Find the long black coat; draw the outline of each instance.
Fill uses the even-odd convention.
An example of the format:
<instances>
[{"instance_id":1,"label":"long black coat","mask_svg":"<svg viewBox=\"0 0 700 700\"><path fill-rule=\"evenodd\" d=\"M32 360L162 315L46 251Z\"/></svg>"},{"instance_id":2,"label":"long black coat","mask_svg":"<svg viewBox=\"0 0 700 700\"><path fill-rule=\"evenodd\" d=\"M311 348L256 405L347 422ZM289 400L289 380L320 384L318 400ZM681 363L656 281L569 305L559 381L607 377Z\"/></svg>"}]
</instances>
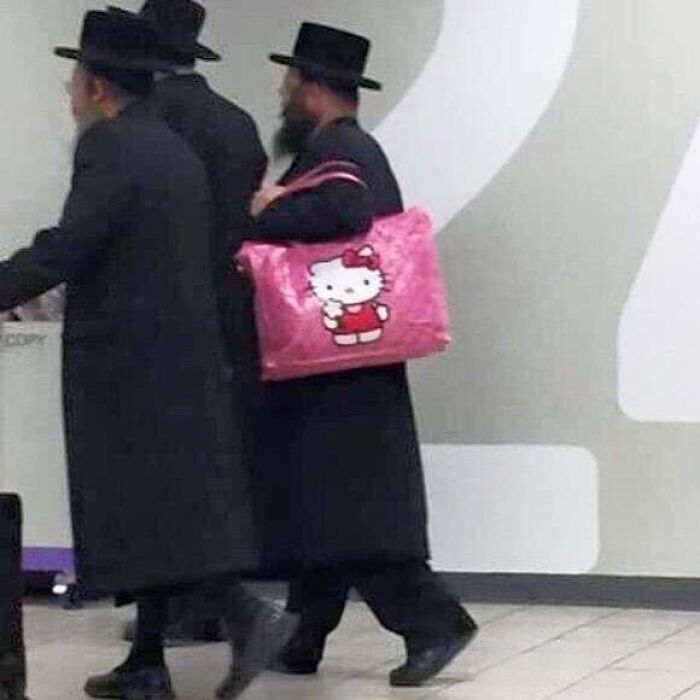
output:
<instances>
[{"instance_id":1,"label":"long black coat","mask_svg":"<svg viewBox=\"0 0 700 700\"><path fill-rule=\"evenodd\" d=\"M250 568L255 562L248 484L241 465L232 468L239 452L211 275L210 230L210 194L202 164L188 146L142 104L134 103L115 119L100 122L84 134L77 147L72 185L59 226L38 234L33 244L0 264L0 310L14 307L63 282L67 282L64 340L64 391L69 480L79 579L86 588L106 593L168 585L208 575Z\"/></svg>"},{"instance_id":2,"label":"long black coat","mask_svg":"<svg viewBox=\"0 0 700 700\"><path fill-rule=\"evenodd\" d=\"M254 367L255 341L248 311L252 303L250 286L236 272L231 260L251 225L249 209L252 196L259 186L267 168L267 158L256 126L249 114L211 89L204 77L196 73L169 77L156 83L154 99L160 114L172 129L188 143L204 164L214 202L214 219L212 247L214 274L222 325L230 359L240 380L249 381Z\"/></svg>"},{"instance_id":3,"label":"long black coat","mask_svg":"<svg viewBox=\"0 0 700 700\"><path fill-rule=\"evenodd\" d=\"M428 558L424 480L405 367L401 365L331 374L263 386L257 424L257 459L254 471L254 491L264 494L266 532L265 553L269 569L327 564ZM275 202L257 221L255 238L278 241L293 239L312 242L345 237L367 229L373 217L402 210L401 194L387 159L376 142L351 119L336 121L318 134L284 177L283 183L327 160L349 160L359 166L370 194L352 184L337 183Z\"/></svg>"}]
</instances>

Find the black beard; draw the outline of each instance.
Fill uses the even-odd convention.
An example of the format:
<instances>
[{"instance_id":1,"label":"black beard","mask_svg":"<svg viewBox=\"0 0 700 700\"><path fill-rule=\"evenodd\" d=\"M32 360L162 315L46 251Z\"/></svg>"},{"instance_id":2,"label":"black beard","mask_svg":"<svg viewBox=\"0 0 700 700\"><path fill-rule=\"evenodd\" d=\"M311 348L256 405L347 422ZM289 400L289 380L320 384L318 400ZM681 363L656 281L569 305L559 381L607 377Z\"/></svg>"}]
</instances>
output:
<instances>
[{"instance_id":1,"label":"black beard","mask_svg":"<svg viewBox=\"0 0 700 700\"><path fill-rule=\"evenodd\" d=\"M290 155L297 155L304 150L311 136L317 125L313 119L294 108L287 108L283 114L283 120L282 124L275 134L273 145L273 156L278 160Z\"/></svg>"}]
</instances>

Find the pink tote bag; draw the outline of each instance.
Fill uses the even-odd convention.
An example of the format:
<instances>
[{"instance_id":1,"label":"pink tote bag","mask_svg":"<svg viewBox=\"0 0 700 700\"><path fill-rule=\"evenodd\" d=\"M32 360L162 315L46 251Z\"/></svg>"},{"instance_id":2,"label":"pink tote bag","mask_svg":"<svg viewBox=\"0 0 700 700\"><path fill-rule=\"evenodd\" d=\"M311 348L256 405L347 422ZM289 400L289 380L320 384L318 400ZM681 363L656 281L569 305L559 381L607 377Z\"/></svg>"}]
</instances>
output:
<instances>
[{"instance_id":1,"label":"pink tote bag","mask_svg":"<svg viewBox=\"0 0 700 700\"><path fill-rule=\"evenodd\" d=\"M251 242L245 243L237 257L238 266L254 280L255 308L261 359L261 378L266 381L277 381L367 367L392 364L429 356L444 350L450 342L448 311L430 217L421 208L411 208L405 212L376 219L369 233L341 241L315 244L291 242L286 244ZM356 165L330 161L286 186L286 195L316 187L331 180L346 180L364 188L364 183L347 169L356 170Z\"/></svg>"}]
</instances>

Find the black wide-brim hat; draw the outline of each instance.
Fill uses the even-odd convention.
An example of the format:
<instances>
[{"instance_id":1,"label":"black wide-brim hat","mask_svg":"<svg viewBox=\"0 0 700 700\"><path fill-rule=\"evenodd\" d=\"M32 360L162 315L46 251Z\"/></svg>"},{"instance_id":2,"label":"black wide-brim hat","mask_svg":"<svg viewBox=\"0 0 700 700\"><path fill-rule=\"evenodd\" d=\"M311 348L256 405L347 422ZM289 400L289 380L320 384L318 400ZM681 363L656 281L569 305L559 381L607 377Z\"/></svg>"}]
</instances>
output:
<instances>
[{"instance_id":1,"label":"black wide-brim hat","mask_svg":"<svg viewBox=\"0 0 700 700\"><path fill-rule=\"evenodd\" d=\"M152 23L156 30L161 46L168 52L172 52L184 62L199 60L210 62L219 62L222 56L197 41L206 20L206 9L198 3L191 0L146 0L140 11L135 13L110 5L106 8L111 12L124 15L136 16Z\"/></svg>"},{"instance_id":2,"label":"black wide-brim hat","mask_svg":"<svg viewBox=\"0 0 700 700\"><path fill-rule=\"evenodd\" d=\"M153 72L163 70L172 70L173 62L165 59L158 51L158 37L153 27L145 21L133 15L129 16L107 12L91 11L85 15L79 48L58 47L53 50L57 56L86 63L95 63L138 72Z\"/></svg>"},{"instance_id":3,"label":"black wide-brim hat","mask_svg":"<svg viewBox=\"0 0 700 700\"><path fill-rule=\"evenodd\" d=\"M373 90L382 90L382 84L364 76L371 46L371 42L367 38L327 26L308 22L302 24L292 56L277 54L270 54L270 60L276 63L304 70L320 78L328 78L350 86L357 86Z\"/></svg>"}]
</instances>

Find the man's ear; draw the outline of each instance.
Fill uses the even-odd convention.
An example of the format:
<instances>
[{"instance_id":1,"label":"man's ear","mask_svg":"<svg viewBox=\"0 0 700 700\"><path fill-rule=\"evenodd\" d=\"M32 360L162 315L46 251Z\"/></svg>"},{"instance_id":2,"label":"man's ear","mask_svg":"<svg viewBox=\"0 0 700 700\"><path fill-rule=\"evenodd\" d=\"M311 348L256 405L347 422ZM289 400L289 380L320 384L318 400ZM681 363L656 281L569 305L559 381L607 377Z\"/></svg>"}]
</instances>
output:
<instances>
[{"instance_id":1,"label":"man's ear","mask_svg":"<svg viewBox=\"0 0 700 700\"><path fill-rule=\"evenodd\" d=\"M311 81L305 81L299 89L300 91L300 98L307 110L313 113L317 111L322 104L322 102L325 92L322 86L318 83Z\"/></svg>"},{"instance_id":2,"label":"man's ear","mask_svg":"<svg viewBox=\"0 0 700 700\"><path fill-rule=\"evenodd\" d=\"M91 101L95 104L101 104L108 98L111 93L111 88L108 81L101 77L97 76L90 76L89 81L89 93Z\"/></svg>"}]
</instances>

